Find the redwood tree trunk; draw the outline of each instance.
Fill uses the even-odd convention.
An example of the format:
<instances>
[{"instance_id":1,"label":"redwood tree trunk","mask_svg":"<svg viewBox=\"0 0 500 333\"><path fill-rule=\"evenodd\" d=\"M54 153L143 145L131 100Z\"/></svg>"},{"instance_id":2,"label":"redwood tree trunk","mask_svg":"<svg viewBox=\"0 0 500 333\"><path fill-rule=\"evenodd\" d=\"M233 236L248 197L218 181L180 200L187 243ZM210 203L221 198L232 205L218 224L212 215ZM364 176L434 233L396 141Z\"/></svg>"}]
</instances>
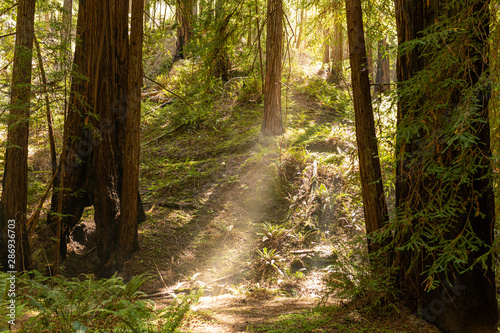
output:
<instances>
[{"instance_id":1,"label":"redwood tree trunk","mask_svg":"<svg viewBox=\"0 0 500 333\"><path fill-rule=\"evenodd\" d=\"M12 78L12 85L10 111L8 126L7 142L4 173L0 209L0 226L2 236L0 246L1 263L4 270L9 271L20 271L32 269L31 255L26 224L28 174L27 169L30 105L30 92L32 65L32 57L34 34L34 26L35 0L19 0L17 8L16 37ZM15 250L15 255L11 250Z\"/></svg>"},{"instance_id":2,"label":"redwood tree trunk","mask_svg":"<svg viewBox=\"0 0 500 333\"><path fill-rule=\"evenodd\" d=\"M122 198L121 205L121 216L117 258L122 261L128 258L138 248L138 216L137 207L139 184L140 131L142 70L143 19L143 0L132 0L131 32L130 37L128 84L128 97L125 146Z\"/></svg>"},{"instance_id":3,"label":"redwood tree trunk","mask_svg":"<svg viewBox=\"0 0 500 333\"><path fill-rule=\"evenodd\" d=\"M65 254L66 244L65 239L74 225L78 222L85 206L94 205L97 240L97 251L100 262L97 273L102 276L110 276L120 267L115 257L120 236L121 197L123 184L123 165L127 103L128 81L128 1L114 0L87 0L80 3L77 31L80 40L75 51L75 64L79 74L73 78L68 116L66 122L67 140L65 144L66 154L63 178L64 187L62 209L64 230L61 241L61 251ZM55 213L60 191L56 191L53 197L51 210ZM136 201L140 219L144 217L140 200ZM47 222L54 224L55 217L50 215Z\"/></svg>"},{"instance_id":4,"label":"redwood tree trunk","mask_svg":"<svg viewBox=\"0 0 500 333\"><path fill-rule=\"evenodd\" d=\"M383 188L381 173L371 100L370 86L363 28L361 0L348 0L346 4L349 50L351 69L356 129L356 134L362 190L363 204L367 235L381 228L388 220L387 210ZM378 250L380 245L368 240L368 251L372 253Z\"/></svg>"},{"instance_id":5,"label":"redwood tree trunk","mask_svg":"<svg viewBox=\"0 0 500 333\"><path fill-rule=\"evenodd\" d=\"M283 28L282 24L283 16L282 0L268 0L267 7L267 16L268 20L267 25L266 52L266 72L264 90L264 117L261 130L266 135L279 135L283 133L283 127L281 111L281 70L282 48L282 33Z\"/></svg>"},{"instance_id":6,"label":"redwood tree trunk","mask_svg":"<svg viewBox=\"0 0 500 333\"><path fill-rule=\"evenodd\" d=\"M493 239L495 215L494 195L491 182L490 145L488 114L489 89L486 81L488 72L487 53L489 33L489 0L478 0L452 3L448 0L433 0L427 3L419 0L397 0L396 13L399 45L409 42L416 46L399 56L397 68L399 96L398 115L396 204L399 220L395 235L397 246L406 250L397 251L395 266L399 267L398 286L408 299L419 306L422 316L445 332L462 333L496 332L498 316L493 258L490 252ZM432 32L451 32L435 43L413 43ZM438 261L442 263L444 258L445 265L431 276L429 271ZM405 246L416 239L423 245L417 249ZM456 138L468 137L471 141L464 143ZM483 266L475 261L482 256L485 260ZM441 282L433 289L429 289L433 281ZM472 238L475 242L464 245L463 241ZM424 31L437 23L436 29ZM465 245L465 252L456 253ZM449 260L460 257L460 262Z\"/></svg>"}]
</instances>

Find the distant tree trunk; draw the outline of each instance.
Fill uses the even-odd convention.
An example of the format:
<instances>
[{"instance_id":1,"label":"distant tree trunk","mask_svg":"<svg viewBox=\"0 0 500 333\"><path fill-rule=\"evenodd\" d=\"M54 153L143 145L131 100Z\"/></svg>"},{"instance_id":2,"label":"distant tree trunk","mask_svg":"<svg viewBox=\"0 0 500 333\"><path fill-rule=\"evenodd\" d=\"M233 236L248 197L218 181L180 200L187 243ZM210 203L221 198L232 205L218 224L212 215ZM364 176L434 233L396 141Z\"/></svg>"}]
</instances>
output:
<instances>
[{"instance_id":1,"label":"distant tree trunk","mask_svg":"<svg viewBox=\"0 0 500 333\"><path fill-rule=\"evenodd\" d=\"M335 30L334 32L335 40L332 45L331 68L330 67L329 81L337 84L341 82L343 76L343 72L342 65L344 58L344 42L343 27L340 18L337 18L334 26Z\"/></svg>"},{"instance_id":2,"label":"distant tree trunk","mask_svg":"<svg viewBox=\"0 0 500 333\"><path fill-rule=\"evenodd\" d=\"M366 42L367 57L368 69L369 74L370 82L373 82L374 74L373 54L373 49L371 45L370 40L367 39Z\"/></svg>"},{"instance_id":3,"label":"distant tree trunk","mask_svg":"<svg viewBox=\"0 0 500 333\"><path fill-rule=\"evenodd\" d=\"M150 1L152 0L144 0L144 24L147 29L149 23L149 28L151 28L151 20L149 15ZM129 10L131 10L131 6L129 4ZM130 0L129 3L130 4L131 4Z\"/></svg>"},{"instance_id":4,"label":"distant tree trunk","mask_svg":"<svg viewBox=\"0 0 500 333\"><path fill-rule=\"evenodd\" d=\"M264 117L261 130L266 135L281 135L283 132L283 127L281 111L281 70L282 48L282 33L283 26L282 22L283 16L282 0L268 0L267 5L267 16L268 20L267 25L266 52L266 71L264 91Z\"/></svg>"},{"instance_id":5,"label":"distant tree trunk","mask_svg":"<svg viewBox=\"0 0 500 333\"><path fill-rule=\"evenodd\" d=\"M32 55L34 35L34 28L35 0L19 0L17 8L16 37L13 65L10 111L8 122L7 145L6 149L4 173L0 206L0 218L1 238L0 251L2 268L7 271L24 271L32 268L31 253L26 224L28 177L27 169L30 105L31 78L32 66Z\"/></svg>"},{"instance_id":6,"label":"distant tree trunk","mask_svg":"<svg viewBox=\"0 0 500 333\"><path fill-rule=\"evenodd\" d=\"M297 34L297 38L295 48L300 50L301 48L302 41L303 37L303 26L305 23L306 16L306 12L304 8L300 8L300 13L299 30Z\"/></svg>"},{"instance_id":7,"label":"distant tree trunk","mask_svg":"<svg viewBox=\"0 0 500 333\"><path fill-rule=\"evenodd\" d=\"M212 59L211 63L212 75L217 78L221 78L224 82L228 81L229 77L230 63L229 56L227 52L227 44L230 34L227 30L232 14L233 13L226 14L223 9L223 4L221 0L217 0L215 6L215 14L214 29L216 32L210 58Z\"/></svg>"},{"instance_id":8,"label":"distant tree trunk","mask_svg":"<svg viewBox=\"0 0 500 333\"><path fill-rule=\"evenodd\" d=\"M132 0L132 4L129 57L127 113L126 120L126 133L124 153L124 161L123 182L121 206L121 216L119 236L117 247L117 260L122 261L128 259L133 252L138 248L138 212L137 208L139 185L140 130L141 108L142 64L143 24L143 0Z\"/></svg>"},{"instance_id":9,"label":"distant tree trunk","mask_svg":"<svg viewBox=\"0 0 500 333\"><path fill-rule=\"evenodd\" d=\"M410 41L415 47L399 55L397 68L399 97L398 106L398 133L397 142L398 162L396 178L396 205L398 219L395 237L397 250L394 265L400 268L397 282L406 299L418 306L423 317L446 333L497 333L498 314L492 244L494 236L495 208L491 166L490 135L488 112L490 90L488 78L489 66L487 60L489 37L490 1L478 0L451 6L449 0L433 0L430 5L418 0L396 0L396 17L399 45ZM434 32L446 31L435 43L414 41ZM409 242L421 244L416 248L407 246ZM433 289L429 288L437 281L441 282ZM480 257L484 259L484 265L477 262ZM436 269L431 277L430 269Z\"/></svg>"},{"instance_id":10,"label":"distant tree trunk","mask_svg":"<svg viewBox=\"0 0 500 333\"><path fill-rule=\"evenodd\" d=\"M192 0L176 0L176 9L177 31L177 35L176 52L174 56L174 61L186 58L186 48L192 36L192 28L193 30L192 21Z\"/></svg>"},{"instance_id":11,"label":"distant tree trunk","mask_svg":"<svg viewBox=\"0 0 500 333\"><path fill-rule=\"evenodd\" d=\"M62 21L63 25L62 34L62 39L63 45L67 44L69 41L69 37L71 33L72 10L73 1L74 0L64 0L63 5L63 10Z\"/></svg>"},{"instance_id":12,"label":"distant tree trunk","mask_svg":"<svg viewBox=\"0 0 500 333\"><path fill-rule=\"evenodd\" d=\"M358 149L360 174L366 230L368 235L383 227L388 220L388 215L383 188L381 172L371 100L370 84L368 75L366 54L361 5L361 0L348 0L346 4L349 50L351 69L356 128L356 136ZM380 245L368 240L368 252L373 253L379 249Z\"/></svg>"},{"instance_id":13,"label":"distant tree trunk","mask_svg":"<svg viewBox=\"0 0 500 333\"><path fill-rule=\"evenodd\" d=\"M387 37L386 37L378 42L378 52L377 69L377 73L375 83L377 84L375 87L375 93L379 93L384 92L389 90L390 86L390 62L388 51Z\"/></svg>"},{"instance_id":14,"label":"distant tree trunk","mask_svg":"<svg viewBox=\"0 0 500 333\"><path fill-rule=\"evenodd\" d=\"M128 78L128 1L114 0L87 0L80 2L77 31L80 40L75 49L75 65L79 74L73 77L69 108L65 129L69 138L64 147L66 156L62 181L64 188L54 192L51 211L55 213L59 196L62 195L63 231L61 241L61 252L66 253L66 238L73 226L78 222L85 206L94 205L97 240L97 251L100 262L97 272L100 276L111 276L119 267L116 257L120 229L121 209L121 195L123 188L123 144L126 139L125 131L127 106ZM55 216L50 213L47 222L54 225ZM138 199L138 210L143 213L142 206Z\"/></svg>"},{"instance_id":15,"label":"distant tree trunk","mask_svg":"<svg viewBox=\"0 0 500 333\"><path fill-rule=\"evenodd\" d=\"M329 63L330 61L330 50L329 33L329 29L327 29L323 31L324 38L323 47L323 61L322 61L324 65Z\"/></svg>"},{"instance_id":16,"label":"distant tree trunk","mask_svg":"<svg viewBox=\"0 0 500 333\"><path fill-rule=\"evenodd\" d=\"M61 40L61 60L59 64L60 68L69 68L69 64L71 63L71 54L72 56L71 47L71 43L72 19L72 7L73 3L72 0L64 0L63 5L62 21Z\"/></svg>"},{"instance_id":17,"label":"distant tree trunk","mask_svg":"<svg viewBox=\"0 0 500 333\"><path fill-rule=\"evenodd\" d=\"M253 23L252 9L249 5L248 10L248 20L247 27L248 25L247 43L247 47L249 48L251 47L253 42L252 39L252 33L253 27L252 23Z\"/></svg>"},{"instance_id":18,"label":"distant tree trunk","mask_svg":"<svg viewBox=\"0 0 500 333\"><path fill-rule=\"evenodd\" d=\"M257 30L258 37L257 35L258 48L259 60L260 68L261 84L262 92L264 92L264 76L263 59L262 54L261 35L261 29L259 15L259 3L257 0L255 4L256 26Z\"/></svg>"},{"instance_id":19,"label":"distant tree trunk","mask_svg":"<svg viewBox=\"0 0 500 333\"><path fill-rule=\"evenodd\" d=\"M57 157L53 129L52 112L51 114L50 104L49 93L47 89L48 83L44 67L43 62L40 45L36 36L34 36L34 40L37 53L38 64L42 83L43 84L42 89L45 98L47 121L48 131L48 135L50 151L52 172L53 176L56 172L57 166Z\"/></svg>"}]
</instances>

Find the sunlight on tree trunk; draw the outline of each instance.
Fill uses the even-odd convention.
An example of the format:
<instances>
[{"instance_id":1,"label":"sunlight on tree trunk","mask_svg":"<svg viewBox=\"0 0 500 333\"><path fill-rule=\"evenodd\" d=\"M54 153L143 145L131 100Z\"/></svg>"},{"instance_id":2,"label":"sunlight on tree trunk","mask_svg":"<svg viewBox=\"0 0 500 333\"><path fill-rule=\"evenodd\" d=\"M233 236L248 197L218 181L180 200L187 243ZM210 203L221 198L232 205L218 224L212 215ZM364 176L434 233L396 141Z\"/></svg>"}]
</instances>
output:
<instances>
[{"instance_id":1,"label":"sunlight on tree trunk","mask_svg":"<svg viewBox=\"0 0 500 333\"><path fill-rule=\"evenodd\" d=\"M281 65L282 53L283 15L282 0L268 0L267 11L268 22L267 25L266 51L266 71L264 91L264 117L261 130L264 135L281 135L283 132L283 126L281 110Z\"/></svg>"},{"instance_id":2,"label":"sunlight on tree trunk","mask_svg":"<svg viewBox=\"0 0 500 333\"><path fill-rule=\"evenodd\" d=\"M354 105L359 163L366 231L368 235L383 227L388 220L388 216L383 187L375 130L374 119L371 101L370 84L368 75L366 53L363 26L361 4L360 0L350 0L346 2L348 34ZM368 251L372 253L380 249L380 245L368 239Z\"/></svg>"}]
</instances>

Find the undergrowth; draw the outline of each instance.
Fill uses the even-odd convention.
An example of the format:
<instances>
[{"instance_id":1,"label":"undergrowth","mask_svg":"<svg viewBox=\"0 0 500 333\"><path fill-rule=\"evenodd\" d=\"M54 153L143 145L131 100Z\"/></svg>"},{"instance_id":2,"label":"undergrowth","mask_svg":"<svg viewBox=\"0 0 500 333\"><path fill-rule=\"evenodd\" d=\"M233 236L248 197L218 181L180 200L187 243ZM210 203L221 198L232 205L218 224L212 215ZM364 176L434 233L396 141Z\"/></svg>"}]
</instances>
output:
<instances>
[{"instance_id":1,"label":"undergrowth","mask_svg":"<svg viewBox=\"0 0 500 333\"><path fill-rule=\"evenodd\" d=\"M168 308L160 311L155 310L153 302L144 298L145 294L139 290L142 284L150 278L143 275L135 276L126 284L120 277L114 276L109 279L95 279L91 274L82 278L46 277L35 270L22 276L19 283L21 298L17 301L23 304L22 308L28 319L22 325L20 332L90 332L159 332L163 333L174 332L192 305L200 298L200 293L193 293L183 298L179 298Z\"/></svg>"}]
</instances>

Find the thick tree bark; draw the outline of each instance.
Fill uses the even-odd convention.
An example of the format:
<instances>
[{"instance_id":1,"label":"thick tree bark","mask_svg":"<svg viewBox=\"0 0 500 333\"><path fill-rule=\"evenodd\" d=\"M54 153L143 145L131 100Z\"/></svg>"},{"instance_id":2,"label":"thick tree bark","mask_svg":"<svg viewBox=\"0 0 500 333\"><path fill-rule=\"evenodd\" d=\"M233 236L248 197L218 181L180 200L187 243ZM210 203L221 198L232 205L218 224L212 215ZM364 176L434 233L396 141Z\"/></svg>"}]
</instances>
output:
<instances>
[{"instance_id":1,"label":"thick tree bark","mask_svg":"<svg viewBox=\"0 0 500 333\"><path fill-rule=\"evenodd\" d=\"M34 26L35 0L19 0L17 8L16 37L12 78L10 113L8 124L7 143L1 201L0 202L0 226L1 230L0 247L1 263L4 270L9 271L20 271L32 269L30 245L26 225L28 174L27 169L30 105L33 42L34 38Z\"/></svg>"},{"instance_id":2,"label":"thick tree bark","mask_svg":"<svg viewBox=\"0 0 500 333\"><path fill-rule=\"evenodd\" d=\"M63 234L61 240L61 250L64 255L67 247L65 240L71 229L79 220L84 208L90 205L94 205L97 240L97 250L100 263L98 274L102 276L110 276L120 267L115 257L120 231L121 197L123 182L123 165L127 103L128 83L128 1L114 0L86 0L80 2L77 32L80 40L75 51L75 66L79 74L73 78L68 116L65 125L68 139L65 145L64 175L62 181L65 190L54 192L51 210L55 213L59 196L62 192ZM144 217L142 207L138 199L139 219ZM55 225L54 215L49 215L48 223Z\"/></svg>"},{"instance_id":3,"label":"thick tree bark","mask_svg":"<svg viewBox=\"0 0 500 333\"><path fill-rule=\"evenodd\" d=\"M355 116L358 152L366 230L368 235L383 227L388 220L388 216L383 187L375 130L368 73L362 16L361 0L348 0L346 4L349 47ZM372 253L378 250L380 245L368 239L368 251Z\"/></svg>"},{"instance_id":4,"label":"thick tree bark","mask_svg":"<svg viewBox=\"0 0 500 333\"><path fill-rule=\"evenodd\" d=\"M477 0L450 5L449 0L433 0L427 3L417 0L398 0L395 4L399 45L427 36L424 30L436 24L442 25L437 31L447 30L451 33L441 40L444 45L417 46L399 55L397 67L399 97L397 150L398 154L396 201L400 228L395 235L396 245L402 247L417 237L424 246L415 250L401 250L396 253L395 266L399 266L398 285L412 303L419 306L422 316L445 332L462 333L496 332L498 318L495 279L492 263L491 247L495 220L494 197L491 181L490 146L488 115L489 89L485 83L488 71L487 54L489 31L489 0ZM457 255L455 247L444 249L442 244L455 244L459 249L461 241L475 236L476 246L467 245L466 252L461 255L461 263L447 262L446 267L430 277L428 271L443 254L451 259ZM449 135L473 138L472 142L464 144L458 140L451 140ZM480 256L485 258L486 268L475 262ZM441 281L437 288L429 290L430 282ZM403 135L411 128L419 128L419 132ZM453 63L440 61L436 59L453 59ZM428 236L429 230L440 231ZM439 170L450 170L444 176ZM444 14L448 20L439 19ZM429 207L438 207L430 212Z\"/></svg>"},{"instance_id":5,"label":"thick tree bark","mask_svg":"<svg viewBox=\"0 0 500 333\"><path fill-rule=\"evenodd\" d=\"M268 0L267 7L267 15L268 19L267 26L266 51L266 72L264 90L264 117L261 130L264 135L281 135L283 132L283 126L281 110L281 70L282 48L282 40L283 28L282 24L283 16L282 0Z\"/></svg>"}]
</instances>

